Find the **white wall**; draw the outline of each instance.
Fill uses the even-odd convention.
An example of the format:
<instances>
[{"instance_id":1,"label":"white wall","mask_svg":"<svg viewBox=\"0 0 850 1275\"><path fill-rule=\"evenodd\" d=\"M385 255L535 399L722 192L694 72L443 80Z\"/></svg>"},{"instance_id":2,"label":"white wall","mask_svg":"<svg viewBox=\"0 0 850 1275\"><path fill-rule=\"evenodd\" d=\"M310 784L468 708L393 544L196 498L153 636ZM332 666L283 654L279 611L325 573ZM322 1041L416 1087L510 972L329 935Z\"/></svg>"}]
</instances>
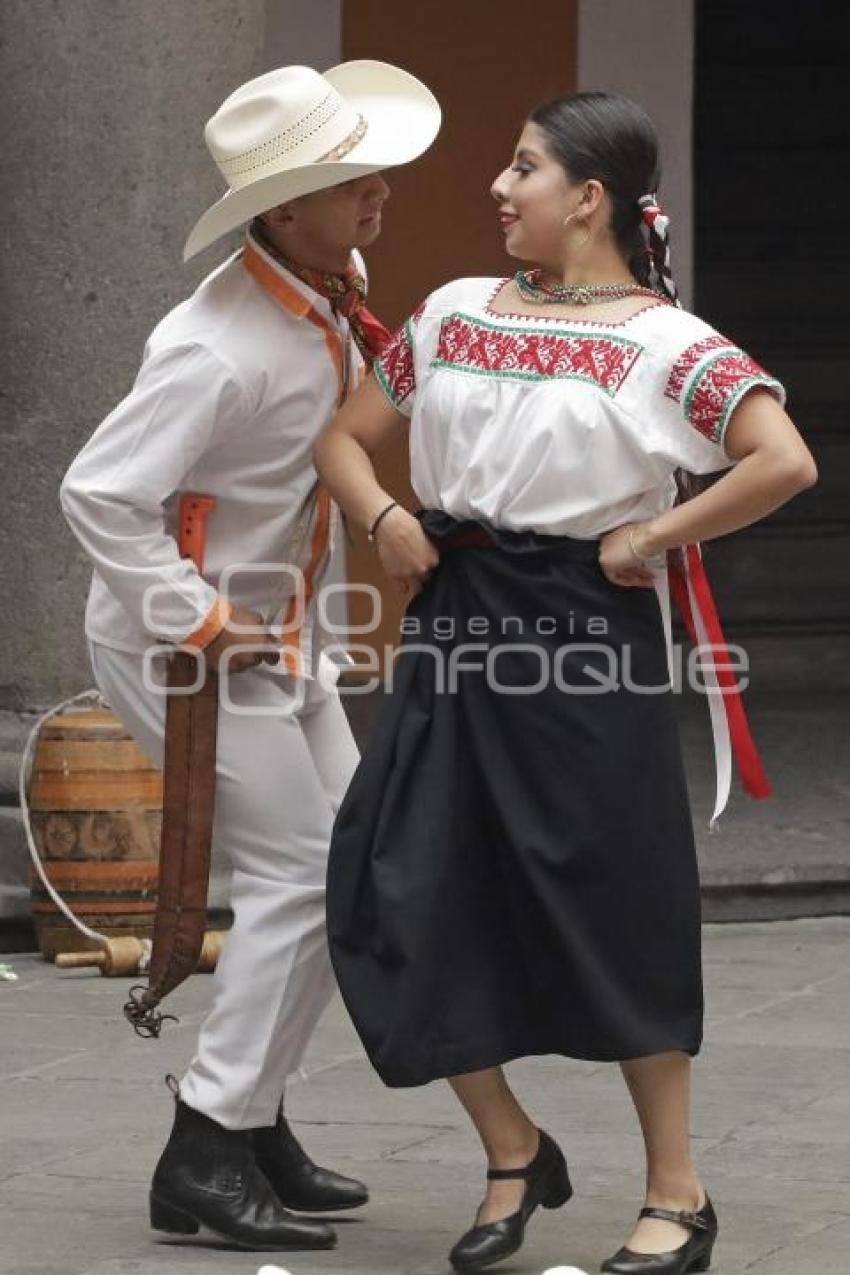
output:
<instances>
[{"instance_id":1,"label":"white wall","mask_svg":"<svg viewBox=\"0 0 850 1275\"><path fill-rule=\"evenodd\" d=\"M692 122L694 25L694 0L579 0L578 89L622 92L639 101L653 119L660 137L663 169L660 197L671 217L672 268L685 307L691 306L693 279Z\"/></svg>"}]
</instances>

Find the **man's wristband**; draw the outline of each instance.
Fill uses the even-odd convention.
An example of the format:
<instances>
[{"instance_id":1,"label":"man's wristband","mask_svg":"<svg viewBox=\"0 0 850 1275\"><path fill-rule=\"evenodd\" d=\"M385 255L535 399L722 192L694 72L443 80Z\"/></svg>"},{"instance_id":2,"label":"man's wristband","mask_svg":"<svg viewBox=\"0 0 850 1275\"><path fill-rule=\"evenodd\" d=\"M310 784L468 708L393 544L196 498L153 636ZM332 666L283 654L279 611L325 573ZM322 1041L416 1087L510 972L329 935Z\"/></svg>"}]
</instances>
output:
<instances>
[{"instance_id":1,"label":"man's wristband","mask_svg":"<svg viewBox=\"0 0 850 1275\"><path fill-rule=\"evenodd\" d=\"M374 541L377 530L380 524L385 517L393 508L398 507L398 502L392 501L376 516L367 533L367 537L370 542Z\"/></svg>"}]
</instances>

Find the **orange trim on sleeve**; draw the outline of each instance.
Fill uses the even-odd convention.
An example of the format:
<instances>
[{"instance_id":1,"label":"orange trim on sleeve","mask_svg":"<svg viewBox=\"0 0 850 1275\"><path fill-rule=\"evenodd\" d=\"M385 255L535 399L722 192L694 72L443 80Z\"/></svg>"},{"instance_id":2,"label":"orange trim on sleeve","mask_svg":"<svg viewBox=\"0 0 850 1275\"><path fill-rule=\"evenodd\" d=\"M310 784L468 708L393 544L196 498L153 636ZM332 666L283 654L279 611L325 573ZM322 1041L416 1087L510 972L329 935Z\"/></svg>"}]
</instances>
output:
<instances>
[{"instance_id":1,"label":"orange trim on sleeve","mask_svg":"<svg viewBox=\"0 0 850 1275\"><path fill-rule=\"evenodd\" d=\"M213 605L200 626L192 633L183 639L180 645L202 650L209 646L218 636L227 624L232 614L233 608L231 604L219 594Z\"/></svg>"}]
</instances>

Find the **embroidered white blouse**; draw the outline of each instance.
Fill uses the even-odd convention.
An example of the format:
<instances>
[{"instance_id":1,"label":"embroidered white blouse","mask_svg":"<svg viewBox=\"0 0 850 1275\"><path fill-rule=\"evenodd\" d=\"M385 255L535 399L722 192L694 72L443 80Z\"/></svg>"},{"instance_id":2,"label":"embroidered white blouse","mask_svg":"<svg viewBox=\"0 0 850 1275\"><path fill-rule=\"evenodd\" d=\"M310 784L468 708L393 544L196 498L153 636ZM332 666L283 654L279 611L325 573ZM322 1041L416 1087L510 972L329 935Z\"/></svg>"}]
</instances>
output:
<instances>
[{"instance_id":1,"label":"embroidered white blouse","mask_svg":"<svg viewBox=\"0 0 850 1275\"><path fill-rule=\"evenodd\" d=\"M674 504L676 467L704 475L733 465L723 448L723 436L735 405L754 386L764 386L784 404L784 387L743 351L695 315L671 305L652 303L621 323L495 313L490 304L506 280L465 277L433 292L396 334L376 366L377 378L394 406L411 419L410 454L412 486L423 505L504 528L593 539L626 522L653 518Z\"/></svg>"},{"instance_id":2,"label":"embroidered white blouse","mask_svg":"<svg viewBox=\"0 0 850 1275\"><path fill-rule=\"evenodd\" d=\"M505 529L593 539L624 523L651 519L674 505L676 468L705 475L734 465L724 450L724 435L735 407L753 387L763 386L785 405L785 388L742 350L695 315L671 305L652 303L620 322L496 313L491 304L507 280L465 277L433 292L396 334L375 367L377 378L392 404L410 419L411 485L424 506ZM727 803L731 785L732 753L725 700L710 662L703 666L714 740L717 785L712 827ZM669 584L664 566L653 572L674 682ZM688 590L700 647L711 645L688 571Z\"/></svg>"}]
</instances>

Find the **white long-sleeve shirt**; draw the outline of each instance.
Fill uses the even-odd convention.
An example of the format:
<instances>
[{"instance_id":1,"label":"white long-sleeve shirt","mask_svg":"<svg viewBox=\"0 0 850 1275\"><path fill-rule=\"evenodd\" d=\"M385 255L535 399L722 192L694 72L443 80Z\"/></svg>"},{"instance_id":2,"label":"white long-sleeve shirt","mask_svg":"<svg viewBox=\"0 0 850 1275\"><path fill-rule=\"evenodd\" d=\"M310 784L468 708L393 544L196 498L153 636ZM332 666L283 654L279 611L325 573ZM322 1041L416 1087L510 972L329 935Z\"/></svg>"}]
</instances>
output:
<instances>
[{"instance_id":1,"label":"white long-sleeve shirt","mask_svg":"<svg viewBox=\"0 0 850 1275\"><path fill-rule=\"evenodd\" d=\"M340 396L339 364L356 385L363 364L344 319L336 320L327 301L287 271L252 238L246 250L259 268L250 272L240 251L209 275L191 296L167 315L150 335L137 379L129 394L106 418L72 464L61 487L62 510L95 567L86 613L86 633L91 640L125 651L142 652L158 639L203 647L221 627L220 587L225 569L227 601L255 609L271 622L295 587L289 564L305 568L313 558L320 574L339 545L334 509L328 545L320 545L311 444L335 412ZM208 521L203 577L179 552L176 539L179 496L186 490L212 495L217 503ZM309 676L318 648L338 639L316 625L313 604L297 637ZM338 342L337 366L329 348Z\"/></svg>"}]
</instances>

